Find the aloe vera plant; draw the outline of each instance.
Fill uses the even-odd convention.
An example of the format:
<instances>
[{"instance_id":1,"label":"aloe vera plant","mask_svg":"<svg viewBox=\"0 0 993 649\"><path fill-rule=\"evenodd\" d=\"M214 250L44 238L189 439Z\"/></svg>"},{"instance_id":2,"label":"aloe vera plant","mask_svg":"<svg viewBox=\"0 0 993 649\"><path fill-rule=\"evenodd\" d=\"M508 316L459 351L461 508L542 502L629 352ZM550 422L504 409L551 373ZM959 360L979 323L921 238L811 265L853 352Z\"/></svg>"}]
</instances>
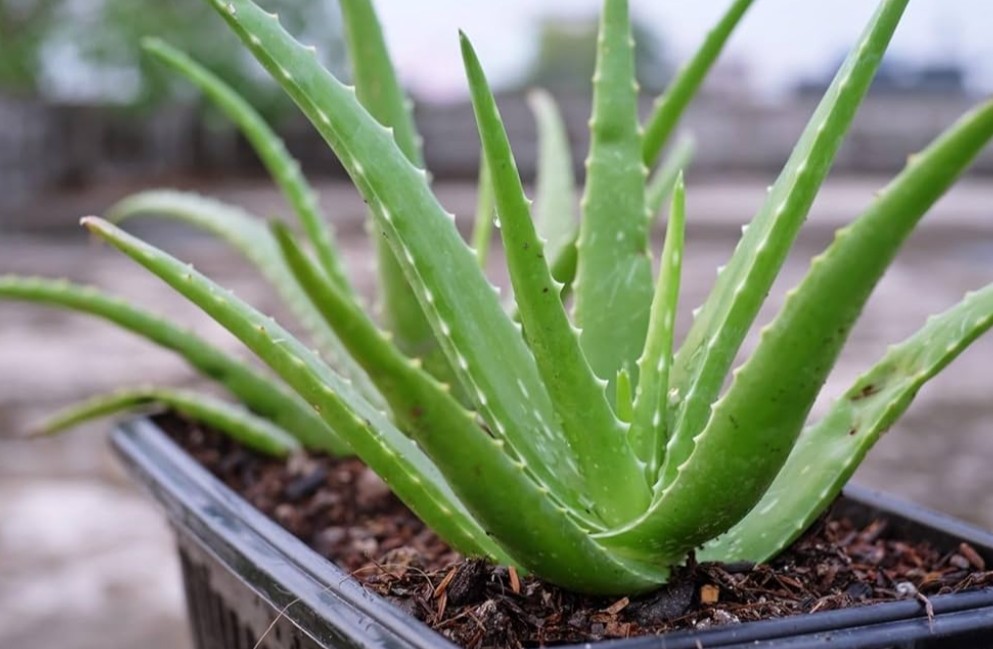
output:
<instances>
[{"instance_id":1,"label":"aloe vera plant","mask_svg":"<svg viewBox=\"0 0 993 649\"><path fill-rule=\"evenodd\" d=\"M84 225L184 295L251 349L276 377L258 372L161 319L88 289L39 279L1 278L0 296L66 306L104 317L176 351L235 395L243 409L187 392L143 388L85 403L56 418L49 430L139 403L159 402L199 417L266 451L285 454L300 446L357 454L430 526L461 552L511 564L568 588L593 593L635 593L659 586L692 550L712 560L766 560L788 545L834 498L870 447L908 406L920 387L993 324L993 284L972 294L891 350L841 397L821 420L806 424L812 406L865 302L908 234L993 136L993 101L975 107L919 154L817 257L740 368L731 367L828 171L908 1L883 0L815 112L786 164L678 348L674 328L684 250L684 227L692 206L681 174L693 145L684 139L658 164L676 124L752 0L735 0L643 124L638 119L632 36L626 0L603 0L586 179L579 204L567 138L553 100L541 92L531 96L540 134L538 201L528 200L482 66L465 34L460 43L482 146L479 211L471 249L431 190L414 126L369 0L342 0L357 86L344 85L251 0L207 0L306 115L337 155L369 207L381 263L384 317L374 319L350 285L327 224L296 164L261 119L218 78L158 40L147 49L193 82L243 129L301 221L304 237L280 221L269 227L242 210L205 198L171 192L145 192L109 210L112 221L149 213L179 219L216 233L256 263L315 337L316 350L194 269L100 217L83 218ZM483 271L494 217L498 222L514 295L509 309ZM655 278L650 240L651 227L667 198L671 201Z\"/></svg>"}]
</instances>

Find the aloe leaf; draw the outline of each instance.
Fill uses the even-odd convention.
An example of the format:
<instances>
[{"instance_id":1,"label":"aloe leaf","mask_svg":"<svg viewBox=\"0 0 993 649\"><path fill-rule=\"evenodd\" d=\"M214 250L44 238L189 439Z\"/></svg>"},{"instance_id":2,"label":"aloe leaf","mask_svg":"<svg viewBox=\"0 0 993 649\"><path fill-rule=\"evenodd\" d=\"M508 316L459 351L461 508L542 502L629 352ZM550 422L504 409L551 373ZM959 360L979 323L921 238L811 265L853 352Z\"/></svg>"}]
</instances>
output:
<instances>
[{"instance_id":1,"label":"aloe leaf","mask_svg":"<svg viewBox=\"0 0 993 649\"><path fill-rule=\"evenodd\" d=\"M575 316L583 349L596 375L613 383L619 370L627 369L636 384L635 364L643 346L647 329L652 292L652 270L648 250L648 223L646 218L645 185L647 170L641 159L641 130L637 120L638 87L635 78L634 54L627 0L604 0L594 83L593 113L590 122L591 143L587 163L587 180L581 205L582 217L578 242L578 263L575 287Z\"/></svg>"},{"instance_id":2,"label":"aloe leaf","mask_svg":"<svg viewBox=\"0 0 993 649\"><path fill-rule=\"evenodd\" d=\"M385 356L396 362L394 355L404 359L404 363L413 367L422 365L420 359L408 359L392 347L392 334L381 333L368 315L334 285L328 282L314 263L301 249L285 225L274 221L271 228L285 263L324 321L330 326L349 354L365 371L390 408L395 422L406 432L405 423L409 423L411 405L398 400L398 395L407 396L398 382L402 377L395 373L384 371L376 362ZM444 389L451 390L450 386L445 385Z\"/></svg>"},{"instance_id":3,"label":"aloe leaf","mask_svg":"<svg viewBox=\"0 0 993 649\"><path fill-rule=\"evenodd\" d=\"M314 337L322 349L331 352L335 361L345 356L333 334L322 322L316 310L296 283L280 257L278 247L273 239L264 219L251 214L240 207L194 193L171 190L148 190L127 197L107 210L107 219L117 224L136 218L156 217L174 219L206 231L220 238L252 263L277 291L294 314Z\"/></svg>"},{"instance_id":4,"label":"aloe leaf","mask_svg":"<svg viewBox=\"0 0 993 649\"><path fill-rule=\"evenodd\" d=\"M663 456L667 439L668 411L668 380L672 359L675 316L677 308L681 277L684 243L685 217L685 189L681 175L676 178L674 193L660 265L660 271L652 304L652 308L645 348L638 362L640 379L636 391L632 424L629 434L632 448L645 464L647 477L653 484Z\"/></svg>"},{"instance_id":5,"label":"aloe leaf","mask_svg":"<svg viewBox=\"0 0 993 649\"><path fill-rule=\"evenodd\" d=\"M417 133L409 105L398 80L371 0L342 0L341 7L356 93L359 101L380 124L391 129L398 147L413 165L424 168L420 147L420 137ZM444 381L454 381L454 376L435 340L432 329L383 230L374 228L383 312L398 347L409 356L422 358L428 371Z\"/></svg>"},{"instance_id":6,"label":"aloe leaf","mask_svg":"<svg viewBox=\"0 0 993 649\"><path fill-rule=\"evenodd\" d=\"M579 226L576 216L576 202L577 198L570 143L564 122L551 94L542 90L535 90L528 94L528 102L536 118L538 150L536 201L534 208L534 218L538 235L544 242L545 255L550 261L552 276L561 283L568 284L573 280L576 266L576 240L578 236Z\"/></svg>"},{"instance_id":7,"label":"aloe leaf","mask_svg":"<svg viewBox=\"0 0 993 649\"><path fill-rule=\"evenodd\" d=\"M646 190L646 202L648 206L648 215L651 228L661 215L663 204L670 199L678 177L690 165L695 151L695 139L690 133L680 137L675 143L671 151L667 154L662 163L649 180Z\"/></svg>"},{"instance_id":8,"label":"aloe leaf","mask_svg":"<svg viewBox=\"0 0 993 649\"><path fill-rule=\"evenodd\" d=\"M286 330L190 267L99 218L87 217L82 222L86 227L162 279L239 339L305 400L326 423L342 437L368 466L385 480L392 490L423 521L454 547L468 554L482 554L492 547L485 534L465 510L436 468L416 445L392 425L384 413L364 399L348 380L340 377Z\"/></svg>"},{"instance_id":9,"label":"aloe leaf","mask_svg":"<svg viewBox=\"0 0 993 649\"><path fill-rule=\"evenodd\" d=\"M302 291L285 265L276 244L263 219L250 214L239 207L193 193L170 190L151 190L129 196L109 209L107 218L116 224L135 217L152 216L176 219L209 232L225 241L256 266L315 340L319 348L329 356L333 363L360 386L367 398L376 400L375 392L367 378L342 348L339 342Z\"/></svg>"},{"instance_id":10,"label":"aloe leaf","mask_svg":"<svg viewBox=\"0 0 993 649\"><path fill-rule=\"evenodd\" d=\"M639 589L658 579L661 573L632 567L616 560L590 541L587 530L576 523L568 510L560 506L546 488L533 482L518 459L507 454L506 445L478 428L474 413L465 410L444 387L393 348L366 315L349 303L332 284L322 280L315 268L283 229L276 232L289 263L345 343L372 376L380 377L379 387L390 402L401 425L438 466L462 501L490 533L528 570L581 590L597 591L617 578Z\"/></svg>"},{"instance_id":11,"label":"aloe leaf","mask_svg":"<svg viewBox=\"0 0 993 649\"><path fill-rule=\"evenodd\" d=\"M632 421L633 415L633 390L629 373L622 369L618 374L616 382L616 390L615 405L616 415L619 420L628 424Z\"/></svg>"},{"instance_id":12,"label":"aloe leaf","mask_svg":"<svg viewBox=\"0 0 993 649\"><path fill-rule=\"evenodd\" d=\"M398 148L392 134L365 111L350 90L319 65L314 57L282 29L276 17L263 11L248 0L213 0L212 4L251 51L297 103L332 148L371 207L377 227L385 231L447 358L492 433L508 442L537 478L557 493L575 495L568 506L581 511L587 504L582 496L581 479L531 355L512 320L505 315L497 295L477 265L475 257L431 191L424 171L414 167ZM521 385L531 400L521 400Z\"/></svg>"},{"instance_id":13,"label":"aloe leaf","mask_svg":"<svg viewBox=\"0 0 993 649\"><path fill-rule=\"evenodd\" d=\"M51 435L76 426L87 421L151 405L165 406L222 432L246 446L262 453L277 457L284 457L300 449L300 443L288 433L269 421L253 415L243 408L201 393L176 389L147 387L128 389L95 397L73 405L59 412L44 422L36 434Z\"/></svg>"},{"instance_id":14,"label":"aloe leaf","mask_svg":"<svg viewBox=\"0 0 993 649\"><path fill-rule=\"evenodd\" d=\"M639 520L604 541L649 556L678 556L730 528L753 506L779 469L792 440L771 449L769 455L754 463L760 449L748 446L761 431L735 429L736 420L721 421L721 433L712 435L713 427L704 428L728 367L786 255L836 151L908 0L884 0L854 51L845 62L814 115L779 179L771 190L768 201L747 230L675 358L670 377L679 404L653 504Z\"/></svg>"},{"instance_id":15,"label":"aloe leaf","mask_svg":"<svg viewBox=\"0 0 993 649\"><path fill-rule=\"evenodd\" d=\"M993 284L968 296L955 307L930 319L922 329L901 344L891 347L880 362L856 381L833 406L824 418L803 432L784 467L756 507L727 533L705 546L701 559L765 561L795 540L835 498L875 442L906 410L922 386L961 353L973 341L993 326Z\"/></svg>"},{"instance_id":16,"label":"aloe leaf","mask_svg":"<svg viewBox=\"0 0 993 649\"><path fill-rule=\"evenodd\" d=\"M409 402L415 390L409 384L416 379L416 391L426 390L418 383L425 382L441 393L449 392L451 387L438 382L426 373L418 371L421 366L421 360L406 357L392 345L392 335L381 332L369 316L352 302L336 287L323 279L313 261L303 251L283 224L273 222L272 229L286 263L311 300L318 308L323 318L334 330L349 352L373 379L378 390L385 398L402 430L407 431L407 426L419 426L421 405ZM463 427L463 419L472 420L472 413L462 408L463 417L446 423L440 430L446 430Z\"/></svg>"},{"instance_id":17,"label":"aloe leaf","mask_svg":"<svg viewBox=\"0 0 993 649\"><path fill-rule=\"evenodd\" d=\"M703 43L692 59L683 66L661 96L657 99L651 115L646 124L643 142L643 163L650 168L654 166L683 113L703 82L712 66L725 46L730 36L751 4L753 0L734 0L720 20L708 33Z\"/></svg>"},{"instance_id":18,"label":"aloe leaf","mask_svg":"<svg viewBox=\"0 0 993 649\"><path fill-rule=\"evenodd\" d=\"M698 437L693 454L681 468L674 485L686 491L686 500L704 493L724 517L744 516L762 495L785 462L817 396L869 295L918 221L948 189L993 136L993 102L989 102L957 122L931 146L911 160L907 168L882 191L863 215L838 233L833 243L814 261L802 282L790 292L780 312L763 331L751 358L734 372L734 381L714 407L710 421ZM720 488L720 479L726 480L726 492Z\"/></svg>"},{"instance_id":19,"label":"aloe leaf","mask_svg":"<svg viewBox=\"0 0 993 649\"><path fill-rule=\"evenodd\" d=\"M416 166L424 167L421 149L421 138L417 133L410 105L400 85L384 38L379 20L371 0L341 0L340 4L344 21L346 40L358 99L371 115L383 125L392 129L395 141L407 159Z\"/></svg>"},{"instance_id":20,"label":"aloe leaf","mask_svg":"<svg viewBox=\"0 0 993 649\"><path fill-rule=\"evenodd\" d=\"M492 185L489 170L485 160L485 156L481 155L477 187L477 203L472 236L472 248L474 249L479 266L485 271L492 242L492 235L495 208Z\"/></svg>"},{"instance_id":21,"label":"aloe leaf","mask_svg":"<svg viewBox=\"0 0 993 649\"><path fill-rule=\"evenodd\" d=\"M349 453L348 447L304 402L278 382L230 356L196 335L166 320L92 288L57 280L0 276L0 298L28 301L65 308L102 318L178 354L203 375L218 382L252 411L292 434L309 448L324 450L336 455Z\"/></svg>"},{"instance_id":22,"label":"aloe leaf","mask_svg":"<svg viewBox=\"0 0 993 649\"><path fill-rule=\"evenodd\" d=\"M298 217L325 271L343 287L351 288L334 240L333 232L327 219L319 207L316 195L300 171L300 165L288 152L283 142L249 103L222 80L184 53L156 38L147 38L142 41L143 49L182 75L199 89L239 128L258 155Z\"/></svg>"},{"instance_id":23,"label":"aloe leaf","mask_svg":"<svg viewBox=\"0 0 993 649\"><path fill-rule=\"evenodd\" d=\"M475 521L418 446L402 434L288 332L189 267L102 220L88 217L83 224L168 283L235 335L295 389L351 444L358 454L424 522L455 547L474 555L489 547L498 561L505 556ZM433 428L430 440L437 452L462 459L451 469L460 472L456 482L475 504L486 501L493 509L479 507L497 523L492 532L507 536L506 543L515 545L511 555L526 567L539 567L543 575L577 590L596 592L639 592L663 583L669 570L621 558L604 551L543 488L526 479L526 463L507 454L506 444L485 434L464 437ZM430 400L438 391L421 393L426 410L444 405ZM415 367L404 358L390 370ZM494 495L493 484L509 489ZM446 405L466 414L455 401ZM432 379L427 379L427 386L437 386Z\"/></svg>"},{"instance_id":24,"label":"aloe leaf","mask_svg":"<svg viewBox=\"0 0 993 649\"><path fill-rule=\"evenodd\" d=\"M560 297L561 285L551 276L542 244L538 238L507 136L495 102L477 57L468 39L461 35L462 53L481 140L491 175L510 276L526 339L551 398L567 439L576 456L589 493L601 517L610 525L632 519L648 505L649 491L626 440L622 423L615 417L604 391L604 385L594 374L584 355ZM527 402L529 394L522 390L521 398Z\"/></svg>"},{"instance_id":25,"label":"aloe leaf","mask_svg":"<svg viewBox=\"0 0 993 649\"><path fill-rule=\"evenodd\" d=\"M693 450L696 438L705 426L728 371L804 220L861 100L869 86L908 0L884 0L854 49L842 66L808 124L784 169L769 193L767 200L744 233L726 268L721 271L714 287L701 309L675 359L671 377L679 401L660 484L669 485Z\"/></svg>"},{"instance_id":26,"label":"aloe leaf","mask_svg":"<svg viewBox=\"0 0 993 649\"><path fill-rule=\"evenodd\" d=\"M505 443L488 435L478 425L474 414L463 407L445 388L413 362L401 355L366 315L348 303L333 285L325 283L289 238L280 237L288 259L345 342L367 371L380 379L378 385L390 404L402 429L412 437L445 476L448 483L477 520L514 558L514 562L533 572L581 590L596 591L617 577L642 589L657 578L636 571L629 575L623 573L631 569L608 555L588 537L587 527L576 521L570 511L558 504L547 488L534 482L519 459L508 455Z\"/></svg>"},{"instance_id":27,"label":"aloe leaf","mask_svg":"<svg viewBox=\"0 0 993 649\"><path fill-rule=\"evenodd\" d=\"M477 424L474 414L464 409L444 387L395 350L367 316L348 302L333 285L322 281L315 268L283 229L276 232L289 263L345 343L372 376L380 377L379 388L389 401L403 429L409 432L440 469L461 499L490 533L500 541L523 566L545 576L554 575L584 590L593 589L599 571L609 574L618 570L614 560L605 556L600 548L591 543L585 526L579 527L568 510L555 504L554 494L534 483L516 458L508 457L504 443L486 434ZM493 484L501 485L500 490L491 489ZM557 556L549 558L550 547Z\"/></svg>"}]
</instances>

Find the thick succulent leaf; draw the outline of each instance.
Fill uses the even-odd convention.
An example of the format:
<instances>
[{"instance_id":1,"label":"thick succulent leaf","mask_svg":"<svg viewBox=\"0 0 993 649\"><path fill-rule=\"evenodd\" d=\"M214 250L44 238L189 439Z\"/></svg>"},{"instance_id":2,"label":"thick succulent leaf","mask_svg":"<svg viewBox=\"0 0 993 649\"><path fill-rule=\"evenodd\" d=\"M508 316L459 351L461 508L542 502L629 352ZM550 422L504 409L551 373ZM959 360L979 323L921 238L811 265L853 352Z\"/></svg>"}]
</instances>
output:
<instances>
[{"instance_id":1,"label":"thick succulent leaf","mask_svg":"<svg viewBox=\"0 0 993 649\"><path fill-rule=\"evenodd\" d=\"M107 219L118 224L130 219L153 217L174 219L204 230L222 239L253 264L279 293L293 313L316 339L322 350L330 351L335 361L345 356L332 332L324 325L317 312L286 267L264 219L249 213L240 207L194 193L171 190L148 190L129 196L107 210Z\"/></svg>"},{"instance_id":2,"label":"thick succulent leaf","mask_svg":"<svg viewBox=\"0 0 993 649\"><path fill-rule=\"evenodd\" d=\"M283 229L278 235L289 263L355 357L360 359L371 376L382 377L378 386L389 401L402 427L435 462L454 490L487 531L502 544L523 567L547 579L577 590L619 592L621 581L641 590L659 579L663 573L637 568L615 559L590 540L587 529L578 525L547 491L528 476L518 458L508 454L506 445L478 427L474 413L465 410L444 387L395 349L365 314L352 306L334 286L326 282Z\"/></svg>"},{"instance_id":3,"label":"thick succulent leaf","mask_svg":"<svg viewBox=\"0 0 993 649\"><path fill-rule=\"evenodd\" d=\"M218 382L252 411L292 434L309 448L325 450L333 454L348 454L348 447L307 405L278 381L266 376L222 351L196 335L164 319L90 287L49 279L0 276L0 299L15 299L62 307L99 317L178 354L203 375Z\"/></svg>"},{"instance_id":4,"label":"thick succulent leaf","mask_svg":"<svg viewBox=\"0 0 993 649\"><path fill-rule=\"evenodd\" d=\"M878 364L857 380L821 421L809 427L803 432L784 467L754 510L727 533L704 547L700 560L743 561L765 561L787 546L806 529L835 498L872 446L909 406L921 387L963 351L973 341L993 326L993 284L980 291L970 294L956 306L942 314L932 317L920 331L900 344L892 347Z\"/></svg>"},{"instance_id":5,"label":"thick succulent leaf","mask_svg":"<svg viewBox=\"0 0 993 649\"><path fill-rule=\"evenodd\" d=\"M421 148L421 139L416 130L410 104L399 83L372 0L341 0L340 4L344 21L346 39L356 92L359 100L369 113L383 125L391 128L398 146L406 157L416 166L423 167Z\"/></svg>"},{"instance_id":6,"label":"thick succulent leaf","mask_svg":"<svg viewBox=\"0 0 993 649\"><path fill-rule=\"evenodd\" d=\"M649 167L654 167L663 149L689 103L693 98L736 27L747 10L752 5L752 0L734 0L720 20L709 32L700 48L688 62L681 68L664 93L657 100L651 115L646 123L643 143L643 161Z\"/></svg>"},{"instance_id":7,"label":"thick succulent leaf","mask_svg":"<svg viewBox=\"0 0 993 649\"><path fill-rule=\"evenodd\" d=\"M562 117L551 94L542 90L534 90L528 96L528 102L536 118L538 149L536 200L534 208L534 218L538 234L544 243L544 251L554 277L559 283L568 284L573 280L577 261L576 244L579 228L576 212L577 197L569 137Z\"/></svg>"},{"instance_id":8,"label":"thick succulent leaf","mask_svg":"<svg viewBox=\"0 0 993 649\"><path fill-rule=\"evenodd\" d=\"M410 162L418 167L424 168L420 147L420 137L417 133L410 107L397 78L380 25L371 0L342 0L340 4L356 93L359 101L380 124L391 129L397 145ZM454 381L454 376L435 340L431 327L383 230L374 227L383 314L396 344L408 356L422 358L427 370L443 381Z\"/></svg>"},{"instance_id":9,"label":"thick succulent leaf","mask_svg":"<svg viewBox=\"0 0 993 649\"><path fill-rule=\"evenodd\" d=\"M671 150L665 157L662 163L649 180L646 190L646 202L648 206L648 216L651 228L661 215L663 204L670 198L675 187L678 176L690 166L695 150L695 139L690 133L682 136L676 141Z\"/></svg>"},{"instance_id":10,"label":"thick succulent leaf","mask_svg":"<svg viewBox=\"0 0 993 649\"><path fill-rule=\"evenodd\" d=\"M633 417L633 389L630 376L627 371L622 369L618 374L616 382L616 394L615 403L616 417L625 423L630 424Z\"/></svg>"},{"instance_id":11,"label":"thick succulent leaf","mask_svg":"<svg viewBox=\"0 0 993 649\"><path fill-rule=\"evenodd\" d=\"M254 149L298 217L326 273L342 286L351 290L328 220L319 207L316 195L301 172L299 163L290 155L281 139L250 104L226 83L184 53L155 38L142 40L143 49L182 75L200 89L239 129Z\"/></svg>"},{"instance_id":12,"label":"thick succulent leaf","mask_svg":"<svg viewBox=\"0 0 993 649\"><path fill-rule=\"evenodd\" d=\"M655 501L642 518L605 541L643 556L675 557L683 554L734 525L760 497L782 460L775 457L755 463L757 448L739 457L737 451L751 443L753 430L739 437L701 434L728 367L786 255L860 101L908 0L884 0L852 55L845 62L814 115L766 203L747 230L676 357L670 379L680 404L666 453Z\"/></svg>"},{"instance_id":13,"label":"thick succulent leaf","mask_svg":"<svg viewBox=\"0 0 993 649\"><path fill-rule=\"evenodd\" d=\"M903 243L923 215L942 196L993 135L993 101L963 118L923 153L913 157L906 170L882 191L863 215L841 231L825 252L814 260L804 280L789 293L782 309L768 326L764 328L757 347L748 361L734 372L734 381L714 407L711 417L688 461L679 469L672 493L659 504L688 503L694 498L705 498L721 515L704 514L708 524L724 517L735 522L750 510L776 476L788 456L816 398L868 297Z\"/></svg>"},{"instance_id":14,"label":"thick succulent leaf","mask_svg":"<svg viewBox=\"0 0 993 649\"><path fill-rule=\"evenodd\" d=\"M276 17L263 11L248 0L212 0L213 5L259 60L301 108L336 153L374 212L377 227L385 231L447 358L493 435L506 440L538 479L558 493L576 495L569 507L580 510L585 506L581 494L582 481L532 357L514 323L504 313L496 292L477 265L475 257L429 188L424 172L410 163L397 146L392 135L360 106L353 92L324 70L310 53L283 30ZM531 400L521 399L521 385Z\"/></svg>"},{"instance_id":15,"label":"thick succulent leaf","mask_svg":"<svg viewBox=\"0 0 993 649\"><path fill-rule=\"evenodd\" d=\"M107 214L109 220L118 223L131 218L152 216L176 219L209 232L222 239L253 263L276 290L290 310L313 337L318 346L341 371L358 385L368 399L377 400L376 394L368 379L342 348L334 333L328 328L286 267L275 242L264 220L249 213L239 207L193 193L170 190L150 190L127 197L112 207Z\"/></svg>"},{"instance_id":16,"label":"thick succulent leaf","mask_svg":"<svg viewBox=\"0 0 993 649\"><path fill-rule=\"evenodd\" d=\"M635 80L634 54L627 0L604 0L594 83L593 113L590 122L591 142L587 165L587 178L581 206L582 218L578 243L578 263L575 287L575 319L582 331L580 339L584 351L596 375L614 382L619 370L626 369L636 384L636 361L643 346L647 330L652 292L652 271L648 248L648 223L646 218L645 185L647 170L641 159L641 130L637 120L638 89Z\"/></svg>"},{"instance_id":17,"label":"thick succulent leaf","mask_svg":"<svg viewBox=\"0 0 993 649\"><path fill-rule=\"evenodd\" d=\"M693 450L696 438L707 423L711 410L740 346L788 253L861 101L869 86L908 0L884 0L854 49L842 66L808 124L784 169L769 193L765 203L745 231L726 268L720 272L716 284L701 309L675 359L671 377L678 406L661 478L662 485L669 485Z\"/></svg>"},{"instance_id":18,"label":"thick succulent leaf","mask_svg":"<svg viewBox=\"0 0 993 649\"><path fill-rule=\"evenodd\" d=\"M59 412L44 422L36 434L51 435L79 425L87 421L150 406L164 406L205 424L226 434L249 448L271 456L282 457L300 449L300 444L294 437L269 421L256 416L242 407L194 391L165 388L145 387L128 389L95 397L73 405Z\"/></svg>"},{"instance_id":19,"label":"thick succulent leaf","mask_svg":"<svg viewBox=\"0 0 993 649\"><path fill-rule=\"evenodd\" d=\"M436 468L418 447L392 424L384 413L364 399L347 380L340 377L286 330L187 265L98 218L83 218L84 225L166 282L240 340L302 397L369 467L384 479L395 494L431 528L454 547L469 554L482 554L485 550L485 534L466 511Z\"/></svg>"},{"instance_id":20,"label":"thick succulent leaf","mask_svg":"<svg viewBox=\"0 0 993 649\"><path fill-rule=\"evenodd\" d=\"M632 446L646 466L646 478L653 485L662 460L667 439L668 413L668 380L672 357L675 317L680 286L684 244L685 218L685 190L681 175L677 177L660 266L660 271L653 302L645 348L638 362L640 379L637 388L630 437Z\"/></svg>"},{"instance_id":21,"label":"thick succulent leaf","mask_svg":"<svg viewBox=\"0 0 993 649\"><path fill-rule=\"evenodd\" d=\"M480 136L491 175L509 272L526 339L551 398L566 437L578 460L588 494L592 497L597 511L607 524L615 525L631 519L644 510L649 500L649 490L625 437L622 424L614 415L604 392L604 385L594 374L584 355L560 297L561 285L553 279L531 217L529 206L502 121L478 59L465 35L461 37L462 52ZM530 396L522 390L521 399L527 401Z\"/></svg>"},{"instance_id":22,"label":"thick succulent leaf","mask_svg":"<svg viewBox=\"0 0 993 649\"><path fill-rule=\"evenodd\" d=\"M485 271L492 242L492 235L495 213L493 190L488 167L484 157L481 153L479 174L477 184L477 203L472 236L472 248L474 249L479 266Z\"/></svg>"}]
</instances>

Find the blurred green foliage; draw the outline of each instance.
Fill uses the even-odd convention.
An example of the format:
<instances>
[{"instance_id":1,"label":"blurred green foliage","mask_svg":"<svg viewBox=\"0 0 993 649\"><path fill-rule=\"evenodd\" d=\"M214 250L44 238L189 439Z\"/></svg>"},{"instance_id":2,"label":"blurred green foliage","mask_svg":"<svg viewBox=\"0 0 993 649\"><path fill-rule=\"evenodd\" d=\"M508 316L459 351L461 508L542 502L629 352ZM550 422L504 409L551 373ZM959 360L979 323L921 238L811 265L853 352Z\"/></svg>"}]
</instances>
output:
<instances>
[{"instance_id":1,"label":"blurred green foliage","mask_svg":"<svg viewBox=\"0 0 993 649\"><path fill-rule=\"evenodd\" d=\"M171 44L180 47L230 83L264 114L274 117L291 108L274 83L248 55L206 2L199 0L161 0L153 3L134 0L0 0L0 94L39 98L62 103L111 104L137 110L147 110L170 100L195 96L193 89L163 66L141 54L140 41L143 36L167 34ZM325 64L338 69L344 62L344 45L339 31L340 17L334 0L266 0L265 8L279 13L283 21L301 40L316 45Z\"/></svg>"},{"instance_id":2,"label":"blurred green foliage","mask_svg":"<svg viewBox=\"0 0 993 649\"><path fill-rule=\"evenodd\" d=\"M598 22L596 17L567 19L557 16L544 19L539 26L537 55L527 76L528 84L553 90L591 91L591 80L594 71ZM673 69L666 55L664 44L656 32L635 18L632 28L636 43L636 75L643 90L650 93L657 93L665 87L672 75Z\"/></svg>"}]
</instances>

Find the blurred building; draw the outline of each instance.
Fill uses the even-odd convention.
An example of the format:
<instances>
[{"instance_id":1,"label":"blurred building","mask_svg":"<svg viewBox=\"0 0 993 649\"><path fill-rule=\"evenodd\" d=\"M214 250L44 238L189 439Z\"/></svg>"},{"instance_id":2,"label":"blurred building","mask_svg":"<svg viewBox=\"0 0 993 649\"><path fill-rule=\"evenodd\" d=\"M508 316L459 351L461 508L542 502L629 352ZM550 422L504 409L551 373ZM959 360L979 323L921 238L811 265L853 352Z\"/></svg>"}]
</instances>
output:
<instances>
[{"instance_id":1,"label":"blurred building","mask_svg":"<svg viewBox=\"0 0 993 649\"><path fill-rule=\"evenodd\" d=\"M908 100L938 95L946 98L967 96L966 69L958 61L933 61L920 64L886 58L881 64L870 89L870 95L899 95ZM822 95L829 85L835 70L839 67L843 58L839 58L835 65L824 73L810 78L803 79L796 84L795 93L801 97L818 96Z\"/></svg>"}]
</instances>

